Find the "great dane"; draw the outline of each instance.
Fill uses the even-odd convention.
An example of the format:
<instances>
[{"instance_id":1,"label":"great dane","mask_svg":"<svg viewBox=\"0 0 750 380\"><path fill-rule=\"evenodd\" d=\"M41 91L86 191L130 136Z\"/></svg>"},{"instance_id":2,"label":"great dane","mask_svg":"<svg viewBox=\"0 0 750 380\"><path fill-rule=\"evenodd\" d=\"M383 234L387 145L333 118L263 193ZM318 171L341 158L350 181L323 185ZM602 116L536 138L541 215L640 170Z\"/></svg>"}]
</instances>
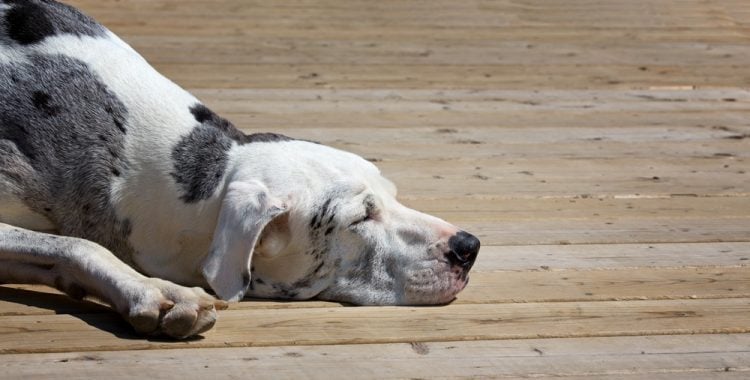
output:
<instances>
[{"instance_id":1,"label":"great dane","mask_svg":"<svg viewBox=\"0 0 750 380\"><path fill-rule=\"evenodd\" d=\"M244 134L153 68L119 37L73 7L50 0L0 0L0 282L46 284L77 298L94 297L108 303L140 333L185 338L209 330L217 320L216 310L245 296L297 300L316 298L362 305L420 305L449 303L465 287L480 246L479 239L440 219L406 208L395 199L396 189L373 164L356 155L315 143L270 133Z\"/></svg>"}]
</instances>

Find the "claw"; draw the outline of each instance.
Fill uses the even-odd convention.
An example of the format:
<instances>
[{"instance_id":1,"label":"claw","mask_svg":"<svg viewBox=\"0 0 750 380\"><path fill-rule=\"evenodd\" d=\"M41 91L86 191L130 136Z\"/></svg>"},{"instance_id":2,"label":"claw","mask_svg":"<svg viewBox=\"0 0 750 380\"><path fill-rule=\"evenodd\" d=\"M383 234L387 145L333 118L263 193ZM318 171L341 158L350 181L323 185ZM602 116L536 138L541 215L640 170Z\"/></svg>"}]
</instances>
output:
<instances>
[{"instance_id":1,"label":"claw","mask_svg":"<svg viewBox=\"0 0 750 380\"><path fill-rule=\"evenodd\" d=\"M163 311L168 311L172 309L175 305L175 304L173 301L169 300L165 300L161 302L160 306L160 310Z\"/></svg>"},{"instance_id":2,"label":"claw","mask_svg":"<svg viewBox=\"0 0 750 380\"><path fill-rule=\"evenodd\" d=\"M229 305L229 303L223 300L218 300L214 301L214 305L217 310L224 310L228 309Z\"/></svg>"}]
</instances>

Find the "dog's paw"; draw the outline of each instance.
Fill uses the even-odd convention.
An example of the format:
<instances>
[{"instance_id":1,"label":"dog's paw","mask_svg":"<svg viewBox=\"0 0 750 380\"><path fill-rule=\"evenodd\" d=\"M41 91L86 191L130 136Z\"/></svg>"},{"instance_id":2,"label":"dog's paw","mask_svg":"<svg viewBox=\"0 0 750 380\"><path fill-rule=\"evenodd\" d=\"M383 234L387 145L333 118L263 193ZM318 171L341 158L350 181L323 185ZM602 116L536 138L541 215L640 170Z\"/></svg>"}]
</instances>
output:
<instances>
[{"instance_id":1,"label":"dog's paw","mask_svg":"<svg viewBox=\"0 0 750 380\"><path fill-rule=\"evenodd\" d=\"M133 326L138 333L149 335L165 335L173 338L182 339L203 333L213 327L217 318L216 310L227 309L227 302L218 300L200 288L187 288L164 280L153 278L147 278L140 292L131 295L131 302L124 314L125 319Z\"/></svg>"}]
</instances>

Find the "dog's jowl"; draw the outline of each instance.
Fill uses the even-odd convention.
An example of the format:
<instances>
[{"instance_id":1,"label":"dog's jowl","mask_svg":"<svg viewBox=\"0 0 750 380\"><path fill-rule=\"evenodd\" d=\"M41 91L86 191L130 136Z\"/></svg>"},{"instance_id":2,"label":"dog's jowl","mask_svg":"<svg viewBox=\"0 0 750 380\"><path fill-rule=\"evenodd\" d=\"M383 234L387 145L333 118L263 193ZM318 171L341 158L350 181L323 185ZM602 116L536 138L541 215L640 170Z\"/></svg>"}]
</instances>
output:
<instances>
[{"instance_id":1,"label":"dog's jowl","mask_svg":"<svg viewBox=\"0 0 750 380\"><path fill-rule=\"evenodd\" d=\"M468 273L480 250L477 238L444 221L403 206L396 199L395 187L369 162L356 155L321 145L271 133L245 134L149 66L147 62L114 34L73 8L50 0L0 0L0 281L6 283L35 283L53 286L77 298L91 295L107 302L140 332L183 338L204 332L215 324L217 308L247 296L301 300L313 298L369 305L421 305L449 303L468 284Z\"/></svg>"}]
</instances>

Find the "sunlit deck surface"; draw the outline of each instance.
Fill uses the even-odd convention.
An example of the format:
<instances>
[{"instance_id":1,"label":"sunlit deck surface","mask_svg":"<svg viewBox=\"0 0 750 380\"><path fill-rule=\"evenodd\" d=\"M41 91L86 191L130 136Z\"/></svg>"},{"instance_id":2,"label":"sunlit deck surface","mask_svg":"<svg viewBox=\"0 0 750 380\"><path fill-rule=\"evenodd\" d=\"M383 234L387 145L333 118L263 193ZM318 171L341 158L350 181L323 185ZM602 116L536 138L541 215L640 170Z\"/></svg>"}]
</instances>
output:
<instances>
[{"instance_id":1,"label":"sunlit deck surface","mask_svg":"<svg viewBox=\"0 0 750 380\"><path fill-rule=\"evenodd\" d=\"M39 287L0 286L0 379L241 378L299 379L535 377L592 378L607 375L622 379L745 379L750 377L750 59L750 2L743 0L499 0L340 1L148 0L119 1L71 0L123 38L157 68L245 131L273 131L353 151L373 161L399 186L399 198L407 205L439 216L480 236L483 246L469 286L452 305L441 307L349 307L320 301L293 303L247 300L222 311L217 326L198 340L177 342L136 337L119 316L90 302L75 302Z\"/></svg>"}]
</instances>

